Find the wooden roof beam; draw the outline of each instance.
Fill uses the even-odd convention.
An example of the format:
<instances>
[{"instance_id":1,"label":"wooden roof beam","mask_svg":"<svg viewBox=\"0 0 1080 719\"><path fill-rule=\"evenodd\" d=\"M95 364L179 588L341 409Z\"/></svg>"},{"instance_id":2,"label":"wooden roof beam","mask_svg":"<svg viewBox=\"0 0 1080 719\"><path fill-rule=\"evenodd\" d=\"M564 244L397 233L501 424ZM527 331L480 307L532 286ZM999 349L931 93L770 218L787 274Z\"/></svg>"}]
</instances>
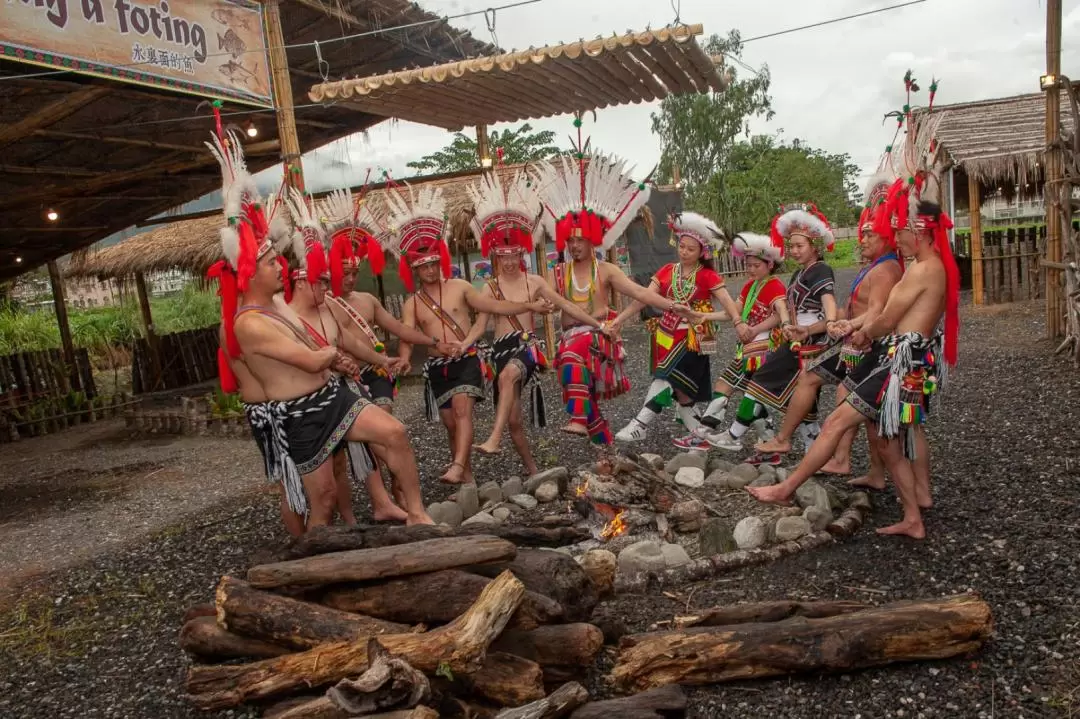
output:
<instances>
[{"instance_id":1,"label":"wooden roof beam","mask_svg":"<svg viewBox=\"0 0 1080 719\"><path fill-rule=\"evenodd\" d=\"M49 126L69 116L82 109L88 104L110 93L109 88L98 86L87 86L73 92L17 121L0 128L0 149L33 134L37 130Z\"/></svg>"},{"instance_id":2,"label":"wooden roof beam","mask_svg":"<svg viewBox=\"0 0 1080 719\"><path fill-rule=\"evenodd\" d=\"M23 175L64 175L74 177L97 177L107 173L99 171L88 170L81 168L38 166L26 167L28 166L7 165L0 165L0 173Z\"/></svg>"},{"instance_id":3,"label":"wooden roof beam","mask_svg":"<svg viewBox=\"0 0 1080 719\"><path fill-rule=\"evenodd\" d=\"M34 134L41 137L57 139L93 141L121 145L193 153L203 153L208 151L205 146L184 145L122 137L84 133L67 132L48 130L36 130Z\"/></svg>"}]
</instances>

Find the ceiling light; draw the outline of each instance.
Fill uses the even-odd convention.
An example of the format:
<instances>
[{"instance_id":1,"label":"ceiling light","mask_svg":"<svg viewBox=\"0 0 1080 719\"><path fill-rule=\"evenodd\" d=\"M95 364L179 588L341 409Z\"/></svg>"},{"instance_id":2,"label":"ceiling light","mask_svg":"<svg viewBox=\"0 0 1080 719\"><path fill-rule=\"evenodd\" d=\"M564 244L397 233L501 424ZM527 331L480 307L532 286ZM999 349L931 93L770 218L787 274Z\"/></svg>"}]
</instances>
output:
<instances>
[{"instance_id":1,"label":"ceiling light","mask_svg":"<svg viewBox=\"0 0 1080 719\"><path fill-rule=\"evenodd\" d=\"M58 220L59 216L58 212L53 209L49 209L46 213L46 216L49 221L54 222Z\"/></svg>"},{"instance_id":2,"label":"ceiling light","mask_svg":"<svg viewBox=\"0 0 1080 719\"><path fill-rule=\"evenodd\" d=\"M17 256L15 259L16 264L20 264L22 263L22 259L21 256Z\"/></svg>"},{"instance_id":3,"label":"ceiling light","mask_svg":"<svg viewBox=\"0 0 1080 719\"><path fill-rule=\"evenodd\" d=\"M1048 90L1054 88L1057 84L1057 79L1056 75L1050 74L1040 76L1040 88L1043 90Z\"/></svg>"},{"instance_id":4,"label":"ceiling light","mask_svg":"<svg viewBox=\"0 0 1080 719\"><path fill-rule=\"evenodd\" d=\"M258 134L258 128L254 125L253 121L249 121L245 131L249 138L255 138Z\"/></svg>"}]
</instances>

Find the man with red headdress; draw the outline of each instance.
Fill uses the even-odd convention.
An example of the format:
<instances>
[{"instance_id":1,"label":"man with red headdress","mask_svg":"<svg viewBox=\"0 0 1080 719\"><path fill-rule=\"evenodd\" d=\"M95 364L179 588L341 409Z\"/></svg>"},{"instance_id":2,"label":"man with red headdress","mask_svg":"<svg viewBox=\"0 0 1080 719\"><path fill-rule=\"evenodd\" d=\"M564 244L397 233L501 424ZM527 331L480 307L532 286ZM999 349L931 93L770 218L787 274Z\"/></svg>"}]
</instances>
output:
<instances>
[{"instance_id":1,"label":"man with red headdress","mask_svg":"<svg viewBox=\"0 0 1080 719\"><path fill-rule=\"evenodd\" d=\"M878 533L922 538L926 537L920 509L930 505L928 474L920 478L913 466L919 451L918 428L926 419L930 396L941 388L948 370L957 362L959 325L959 274L947 234L953 223L941 207L942 183L936 171L938 150L934 136L940 116L926 112L915 127L908 110L908 127L900 176L889 190L885 212L878 220L895 230L899 252L915 261L893 289L882 312L855 332L849 339L854 346L872 346L866 357L850 375L853 386L847 400L830 415L817 442L797 468L779 485L747 490L761 502L788 503L797 488L827 461L845 432L867 419L877 425L880 451L903 504L903 519L896 524L879 529ZM910 90L914 84L909 75L905 79ZM935 332L944 318L943 333ZM931 104L936 85L931 85Z\"/></svg>"},{"instance_id":2,"label":"man with red headdress","mask_svg":"<svg viewBox=\"0 0 1080 719\"><path fill-rule=\"evenodd\" d=\"M881 170L870 179L865 194L866 198L858 229L859 248L865 264L859 271L851 285L846 308L841 313L842 317L825 324L832 344L818 356L810 361L800 375L794 392L787 407L782 425L774 438L761 441L754 448L761 454L787 453L791 450L793 437L815 404L821 387L826 384L837 385L837 404L842 403L850 388L846 383L847 374L865 357L863 351L845 339L853 330L876 317L884 306L892 288L904 273L896 251L894 234L890 228L884 235L875 232L873 219L884 210L886 195L894 179L890 171ZM850 474L850 450L857 431L848 432L840 444L833 459L821 469L824 473ZM872 451L870 477L884 479L882 466L876 452Z\"/></svg>"},{"instance_id":3,"label":"man with red headdress","mask_svg":"<svg viewBox=\"0 0 1080 719\"><path fill-rule=\"evenodd\" d=\"M450 278L450 256L444 237L446 223L441 189L427 186L405 198L396 190L388 193L389 223L394 237L389 249L399 256L399 272L404 285L412 294L403 305L403 321L407 325L420 328L426 336L438 337L455 347L450 354L433 353L424 365L426 417L433 422L437 413L447 430L452 448L452 462L440 479L449 485L472 482L470 455L473 442L473 409L476 401L482 401L493 376L488 349L478 341L484 329L482 324L473 325L469 310L500 315L517 315L530 312L548 313L551 305L540 302L506 302L483 296L467 281ZM403 340L399 346L399 359L408 366L412 346ZM422 285L415 291L414 272Z\"/></svg>"},{"instance_id":4,"label":"man with red headdress","mask_svg":"<svg viewBox=\"0 0 1080 719\"><path fill-rule=\"evenodd\" d=\"M523 302L546 300L581 323L599 328L601 323L555 292L544 278L527 272L524 257L533 250L533 234L541 208L536 186L525 172L518 171L505 190L497 172L489 173L474 187L467 188L476 210L471 225L484 257L492 257L493 276L481 291L481 295L495 299ZM485 454L498 453L503 432L508 426L512 442L530 476L538 472L524 429L522 395L527 387L530 391L531 418L534 426L546 427L546 413L539 377L548 364L540 343L533 333L536 324L532 314L495 316L495 339L492 350L495 375L493 386L496 414L491 434L485 442L474 447ZM473 328L482 331L487 325L488 315L479 315Z\"/></svg>"},{"instance_id":5,"label":"man with red headdress","mask_svg":"<svg viewBox=\"0 0 1080 719\"><path fill-rule=\"evenodd\" d=\"M613 438L608 423L600 411L599 400L616 397L630 390L630 382L623 369L624 347L607 324L618 317L610 305L613 290L664 312L678 312L690 320L693 310L630 280L616 265L603 260L603 253L612 247L649 200L648 184L632 182L623 160L599 154L586 157L587 144L581 141L581 117L574 119L579 135L574 160L563 156L558 166L542 162L536 180L545 212L544 221L549 235L553 235L558 252L569 251L570 261L557 264L554 271L555 290L602 324L599 330L591 325L575 323L569 314L562 315L563 331L555 358L569 422L562 431L589 438L595 444L611 444Z\"/></svg>"}]
</instances>

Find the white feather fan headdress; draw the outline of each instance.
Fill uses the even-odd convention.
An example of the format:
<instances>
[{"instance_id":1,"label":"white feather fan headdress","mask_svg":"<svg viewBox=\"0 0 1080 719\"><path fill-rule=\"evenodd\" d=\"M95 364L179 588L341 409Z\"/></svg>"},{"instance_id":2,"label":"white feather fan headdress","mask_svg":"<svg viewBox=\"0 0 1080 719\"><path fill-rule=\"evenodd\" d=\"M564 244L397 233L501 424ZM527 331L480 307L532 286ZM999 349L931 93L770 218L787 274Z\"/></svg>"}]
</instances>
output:
<instances>
[{"instance_id":1,"label":"white feather fan headdress","mask_svg":"<svg viewBox=\"0 0 1080 719\"><path fill-rule=\"evenodd\" d=\"M329 263L332 290L335 296L340 296L344 293L343 276L346 268L357 269L362 259L366 257L374 274L381 274L385 265L384 249L377 237L383 233L383 221L377 218L363 196L355 201L349 188L332 192L318 206L321 221L327 231L330 250Z\"/></svg>"},{"instance_id":2,"label":"white feather fan headdress","mask_svg":"<svg viewBox=\"0 0 1080 719\"><path fill-rule=\"evenodd\" d=\"M316 215L313 200L297 189L290 186L287 202L295 227L292 237L292 245L293 253L297 260L298 266L291 274L294 279L306 278L313 283L327 275L328 269L325 244L326 240L325 230Z\"/></svg>"},{"instance_id":3,"label":"white feather fan headdress","mask_svg":"<svg viewBox=\"0 0 1080 719\"><path fill-rule=\"evenodd\" d=\"M475 214L470 223L471 229L485 259L492 251L496 254L514 254L533 251L533 232L537 225L542 207L537 187L526 171L518 170L504 188L498 171L487 172L478 182L465 188L474 206Z\"/></svg>"},{"instance_id":4,"label":"white feather fan headdress","mask_svg":"<svg viewBox=\"0 0 1080 719\"><path fill-rule=\"evenodd\" d=\"M450 255L445 240L447 225L442 189L428 185L422 186L418 192L406 184L408 198L397 187L385 194L389 227L386 249L399 258L399 274L407 289L412 292L414 288L412 269L421 265L439 261L444 279L449 279L451 271Z\"/></svg>"},{"instance_id":5,"label":"white feather fan headdress","mask_svg":"<svg viewBox=\"0 0 1080 719\"><path fill-rule=\"evenodd\" d=\"M724 251L728 245L723 232L713 221L697 213L691 212L672 213L667 224L672 232L671 245L677 245L679 240L684 237L689 237L697 241L702 247L702 258L711 259Z\"/></svg>"},{"instance_id":6,"label":"white feather fan headdress","mask_svg":"<svg viewBox=\"0 0 1080 719\"><path fill-rule=\"evenodd\" d=\"M784 253L784 246L782 238L778 244L769 236L745 232L736 235L732 240L731 248L733 256L740 257L755 257L770 264L775 265L783 259Z\"/></svg>"}]
</instances>

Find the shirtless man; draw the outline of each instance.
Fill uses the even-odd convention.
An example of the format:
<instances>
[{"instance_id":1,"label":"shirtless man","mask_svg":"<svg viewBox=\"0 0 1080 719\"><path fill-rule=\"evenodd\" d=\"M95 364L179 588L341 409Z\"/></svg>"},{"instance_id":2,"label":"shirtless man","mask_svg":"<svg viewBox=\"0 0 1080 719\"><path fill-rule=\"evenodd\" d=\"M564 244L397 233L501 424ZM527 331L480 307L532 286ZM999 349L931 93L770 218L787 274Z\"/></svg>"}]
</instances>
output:
<instances>
[{"instance_id":1,"label":"shirtless man","mask_svg":"<svg viewBox=\"0 0 1080 719\"><path fill-rule=\"evenodd\" d=\"M822 386L827 383L836 386L836 405L842 404L851 387L847 380L849 373L865 356L862 351L844 340L854 330L873 320L882 310L892 288L904 273L896 252L895 236L886 224L884 235L874 231L874 215L883 212L885 196L892 181L891 177L884 175L872 179L866 191L867 201L860 219L859 232L859 247L862 258L867 264L858 273L850 289L847 306L840 314L847 317L826 323L826 330L832 343L822 354L810 361L801 373L784 417L783 424L773 439L760 442L754 448L761 454L787 453L791 451L793 436L812 408ZM857 428L848 432L841 441L833 458L821 469L822 473L844 475L850 473L850 449L858 432ZM852 485L860 485L877 480L884 482L884 471L875 443L871 442L871 468L868 476L852 481Z\"/></svg>"},{"instance_id":2,"label":"shirtless man","mask_svg":"<svg viewBox=\"0 0 1080 719\"><path fill-rule=\"evenodd\" d=\"M372 443L382 448L385 460L400 482L405 498L409 524L432 523L424 510L415 459L404 426L363 397L356 384L333 375L332 368L347 375L356 371L355 364L346 360L335 345L313 349L307 337L284 316L273 298L282 286L276 259L272 251L258 261L245 296L246 305L237 313L235 332L249 369L265 390L267 398L281 417L281 427L288 440L290 457L303 478L304 489L311 507L306 528L330 523L337 498L332 462L327 461L345 442Z\"/></svg>"},{"instance_id":3,"label":"shirtless man","mask_svg":"<svg viewBox=\"0 0 1080 719\"><path fill-rule=\"evenodd\" d=\"M539 383L533 379L548 366L534 335L535 320L532 313L525 314L495 317L493 356L496 373L495 388L496 414L491 434L484 443L475 445L475 449L489 455L498 453L503 432L508 426L513 446L523 461L527 475L533 475L539 471L531 452L523 421L522 390L533 382L533 413L538 427L547 425ZM581 324L600 329L602 323L554 291L543 277L525 272L522 268L524 248L518 244L494 249L495 278L489 281L481 292L481 296L524 303L545 300ZM488 316L483 314L478 317L475 326L486 327Z\"/></svg>"},{"instance_id":4,"label":"shirtless man","mask_svg":"<svg viewBox=\"0 0 1080 719\"><path fill-rule=\"evenodd\" d=\"M903 504L903 518L899 523L876 530L881 534L904 535L920 540L926 536L919 506L929 504L929 487L917 480L910 461L917 450L915 427L924 420L930 393L937 389L938 363L955 364L957 355L959 276L946 233L952 222L936 203L919 200L916 217L907 217L908 195L926 185L925 178L920 184L912 180L908 191L901 185L887 211L896 227L898 250L916 261L894 287L881 313L853 334L849 341L858 348L874 342L868 356L857 366L850 379L856 383L847 398L828 418L821 435L796 469L779 485L747 489L759 501L775 504L789 504L796 489L829 460L845 433L867 419L876 425L873 434ZM944 351L939 353L934 331L945 315Z\"/></svg>"}]
</instances>

